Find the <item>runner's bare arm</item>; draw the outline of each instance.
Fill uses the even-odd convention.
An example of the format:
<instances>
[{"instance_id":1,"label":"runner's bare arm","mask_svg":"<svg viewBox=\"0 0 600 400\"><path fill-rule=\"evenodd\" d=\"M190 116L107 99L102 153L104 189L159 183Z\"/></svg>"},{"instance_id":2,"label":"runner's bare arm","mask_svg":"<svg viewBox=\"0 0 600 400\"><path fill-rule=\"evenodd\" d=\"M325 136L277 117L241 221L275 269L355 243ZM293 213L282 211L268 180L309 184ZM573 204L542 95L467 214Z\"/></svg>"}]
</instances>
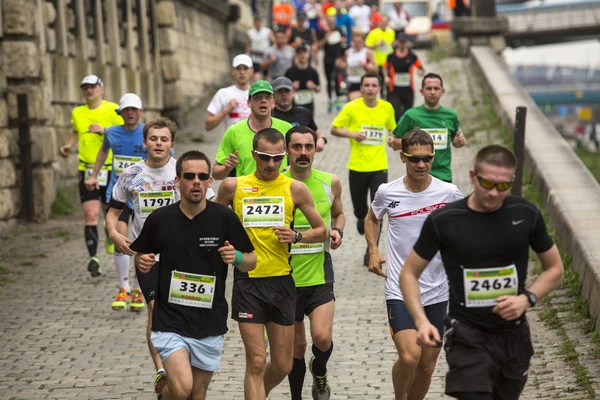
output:
<instances>
[{"instance_id":1,"label":"runner's bare arm","mask_svg":"<svg viewBox=\"0 0 600 400\"><path fill-rule=\"evenodd\" d=\"M370 207L364 222L365 238L367 242L369 254L369 263L368 267L369 271L382 277L387 278L387 276L383 270L382 265L386 261L381 255L378 249L377 242L377 238L379 237L380 229L380 222Z\"/></svg>"},{"instance_id":2,"label":"runner's bare arm","mask_svg":"<svg viewBox=\"0 0 600 400\"><path fill-rule=\"evenodd\" d=\"M134 263L137 269L143 273L147 273L152 267L155 263L155 253L144 254L146 253L135 253L134 259Z\"/></svg>"},{"instance_id":3,"label":"runner's bare arm","mask_svg":"<svg viewBox=\"0 0 600 400\"><path fill-rule=\"evenodd\" d=\"M466 143L466 139L463 133L462 129L458 128L456 134L452 140L452 143L454 147L458 148L462 147L467 144Z\"/></svg>"},{"instance_id":4,"label":"runner's bare arm","mask_svg":"<svg viewBox=\"0 0 600 400\"><path fill-rule=\"evenodd\" d=\"M334 175L332 182L332 189L333 201L331 209L331 222L332 230L330 231L331 245L331 249L337 249L342 243L342 238L339 232L333 230L333 228L337 228L343 231L345 227L346 219L343 210L342 197L341 199L342 191L342 185L340 179Z\"/></svg>"},{"instance_id":5,"label":"runner's bare arm","mask_svg":"<svg viewBox=\"0 0 600 400\"><path fill-rule=\"evenodd\" d=\"M219 186L217 194L213 201L220 204L227 206L232 206L235 193L237 185L237 178L230 178L232 177L224 179Z\"/></svg>"},{"instance_id":6,"label":"runner's bare arm","mask_svg":"<svg viewBox=\"0 0 600 400\"><path fill-rule=\"evenodd\" d=\"M60 148L59 152L62 157L67 157L69 154L71 149L78 141L78 135L76 131L75 130L71 130L69 134L68 140L66 144Z\"/></svg>"},{"instance_id":7,"label":"runner's bare arm","mask_svg":"<svg viewBox=\"0 0 600 400\"><path fill-rule=\"evenodd\" d=\"M341 127L336 127L332 126L331 130L331 134L334 136L347 138L351 138L355 140L360 141L364 140L365 136L360 132L355 132L349 131L345 128Z\"/></svg>"},{"instance_id":8,"label":"runner's bare arm","mask_svg":"<svg viewBox=\"0 0 600 400\"><path fill-rule=\"evenodd\" d=\"M248 272L252 270L256 267L256 255L253 251L249 253L242 253L243 261L235 267L239 270L243 272ZM234 246L229 243L229 241L225 241L224 246L218 249L218 253L219 252L224 262L228 264L233 264L235 260L236 255Z\"/></svg>"},{"instance_id":9,"label":"runner's bare arm","mask_svg":"<svg viewBox=\"0 0 600 400\"><path fill-rule=\"evenodd\" d=\"M98 174L100 170L104 164L108 156L108 150L106 150L102 147L100 147L97 156L91 176L85 181L85 185L88 190L93 190L99 188L99 185L97 180Z\"/></svg>"},{"instance_id":10,"label":"runner's bare arm","mask_svg":"<svg viewBox=\"0 0 600 400\"><path fill-rule=\"evenodd\" d=\"M233 108L237 107L238 103L236 99L231 99L220 112L216 114L208 113L206 117L205 124L205 130L210 131L219 125L224 118L230 113Z\"/></svg>"},{"instance_id":11,"label":"runner's bare arm","mask_svg":"<svg viewBox=\"0 0 600 400\"><path fill-rule=\"evenodd\" d=\"M290 190L295 206L300 209L307 219L311 227L311 229L302 232L302 243L320 243L325 242L327 235L327 229L323 221L315 207L314 201L308 187L303 183L295 180L291 185Z\"/></svg>"},{"instance_id":12,"label":"runner's bare arm","mask_svg":"<svg viewBox=\"0 0 600 400\"><path fill-rule=\"evenodd\" d=\"M119 209L111 207L108 211L106 215L106 229L109 235L115 244L119 252L132 256L136 253L128 247L133 242L128 238L117 231L118 219L123 209Z\"/></svg>"}]
</instances>

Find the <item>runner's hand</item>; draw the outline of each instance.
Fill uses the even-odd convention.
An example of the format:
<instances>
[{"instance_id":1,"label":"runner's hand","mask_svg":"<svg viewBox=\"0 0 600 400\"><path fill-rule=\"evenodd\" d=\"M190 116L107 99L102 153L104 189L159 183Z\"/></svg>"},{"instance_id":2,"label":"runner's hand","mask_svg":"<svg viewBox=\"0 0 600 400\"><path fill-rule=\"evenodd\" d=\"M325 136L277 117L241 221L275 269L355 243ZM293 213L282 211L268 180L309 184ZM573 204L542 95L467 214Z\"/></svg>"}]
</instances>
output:
<instances>
[{"instance_id":1,"label":"runner's hand","mask_svg":"<svg viewBox=\"0 0 600 400\"><path fill-rule=\"evenodd\" d=\"M466 143L466 139L463 133L461 132L459 133L457 133L453 140L452 140L455 147L459 148L465 145Z\"/></svg>"},{"instance_id":2,"label":"runner's hand","mask_svg":"<svg viewBox=\"0 0 600 400\"><path fill-rule=\"evenodd\" d=\"M321 137L322 138L318 138L317 141L315 148L316 152L320 152L324 150L325 146L325 142L323 138Z\"/></svg>"},{"instance_id":3,"label":"runner's hand","mask_svg":"<svg viewBox=\"0 0 600 400\"><path fill-rule=\"evenodd\" d=\"M306 87L309 89L314 89L316 86L314 82L310 80L309 79L306 83Z\"/></svg>"},{"instance_id":4,"label":"runner's hand","mask_svg":"<svg viewBox=\"0 0 600 400\"><path fill-rule=\"evenodd\" d=\"M65 158L70 154L71 146L65 145L59 149L59 151L60 155Z\"/></svg>"},{"instance_id":5,"label":"runner's hand","mask_svg":"<svg viewBox=\"0 0 600 400\"><path fill-rule=\"evenodd\" d=\"M422 347L435 347L441 342L441 338L439 332L436 327L428 322L422 326L418 330L418 334L417 343Z\"/></svg>"},{"instance_id":6,"label":"runner's hand","mask_svg":"<svg viewBox=\"0 0 600 400\"><path fill-rule=\"evenodd\" d=\"M231 99L227 104L225 108L226 112L228 113L235 108L238 107L239 103L237 99Z\"/></svg>"},{"instance_id":7,"label":"runner's hand","mask_svg":"<svg viewBox=\"0 0 600 400\"><path fill-rule=\"evenodd\" d=\"M142 273L146 273L150 271L152 267L155 263L155 256L154 252L149 254L144 254L138 258L137 267Z\"/></svg>"},{"instance_id":8,"label":"runner's hand","mask_svg":"<svg viewBox=\"0 0 600 400\"><path fill-rule=\"evenodd\" d=\"M371 272L384 278L387 278L387 275L383 272L382 265L382 264L386 262L386 260L382 257L381 256L379 252L374 253L370 253L369 258L369 264L368 268L369 272Z\"/></svg>"},{"instance_id":9,"label":"runner's hand","mask_svg":"<svg viewBox=\"0 0 600 400\"><path fill-rule=\"evenodd\" d=\"M88 191L92 191L100 188L97 178L91 177L84 182L85 186Z\"/></svg>"},{"instance_id":10,"label":"runner's hand","mask_svg":"<svg viewBox=\"0 0 600 400\"><path fill-rule=\"evenodd\" d=\"M294 243L295 241L296 236L296 232L293 230L287 227L283 226L276 226L271 228L274 230L278 238L279 243Z\"/></svg>"},{"instance_id":11,"label":"runner's hand","mask_svg":"<svg viewBox=\"0 0 600 400\"><path fill-rule=\"evenodd\" d=\"M117 250L121 253L132 256L136 253L128 247L133 241L116 231L115 232L108 234L114 243Z\"/></svg>"},{"instance_id":12,"label":"runner's hand","mask_svg":"<svg viewBox=\"0 0 600 400\"><path fill-rule=\"evenodd\" d=\"M225 162L224 166L225 166L227 170L231 170L236 167L239 164L238 153L237 149L234 153L230 154L229 155Z\"/></svg>"},{"instance_id":13,"label":"runner's hand","mask_svg":"<svg viewBox=\"0 0 600 400\"><path fill-rule=\"evenodd\" d=\"M351 136L351 138L359 142L361 142L365 139L365 135L361 132L348 132Z\"/></svg>"},{"instance_id":14,"label":"runner's hand","mask_svg":"<svg viewBox=\"0 0 600 400\"><path fill-rule=\"evenodd\" d=\"M521 317L522 314L526 311L529 306L529 302L526 296L522 295L516 296L513 295L509 296L501 296L495 299L498 304L491 311L497 314L502 318L509 321L515 320Z\"/></svg>"},{"instance_id":15,"label":"runner's hand","mask_svg":"<svg viewBox=\"0 0 600 400\"><path fill-rule=\"evenodd\" d=\"M299 88L300 84L300 82L298 81L293 81L293 86L296 91Z\"/></svg>"},{"instance_id":16,"label":"runner's hand","mask_svg":"<svg viewBox=\"0 0 600 400\"><path fill-rule=\"evenodd\" d=\"M103 127L100 125L96 123L89 125L89 132L94 133L100 134L104 134L105 131Z\"/></svg>"},{"instance_id":17,"label":"runner's hand","mask_svg":"<svg viewBox=\"0 0 600 400\"><path fill-rule=\"evenodd\" d=\"M331 230L330 233L330 239L331 237L330 245L331 249L335 250L335 249L339 248L342 243L342 238L337 230Z\"/></svg>"},{"instance_id":18,"label":"runner's hand","mask_svg":"<svg viewBox=\"0 0 600 400\"><path fill-rule=\"evenodd\" d=\"M227 264L233 264L236 255L234 246L232 246L227 240L224 242L224 246L219 248L218 251L219 252L221 256L223 261Z\"/></svg>"}]
</instances>

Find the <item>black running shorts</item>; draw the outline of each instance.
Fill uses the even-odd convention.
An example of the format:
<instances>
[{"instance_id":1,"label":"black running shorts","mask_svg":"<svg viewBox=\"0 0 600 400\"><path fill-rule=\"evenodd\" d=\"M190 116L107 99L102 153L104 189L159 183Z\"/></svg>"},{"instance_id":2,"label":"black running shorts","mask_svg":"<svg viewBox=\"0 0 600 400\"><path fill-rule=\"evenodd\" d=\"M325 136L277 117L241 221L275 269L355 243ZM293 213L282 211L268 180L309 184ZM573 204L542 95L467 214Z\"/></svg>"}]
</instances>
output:
<instances>
[{"instance_id":1,"label":"black running shorts","mask_svg":"<svg viewBox=\"0 0 600 400\"><path fill-rule=\"evenodd\" d=\"M155 299L158 282L159 270L159 264L157 261L150 270L146 273L139 271L137 267L135 268L136 276L138 282L142 291L146 303L149 303Z\"/></svg>"},{"instance_id":2,"label":"black running shorts","mask_svg":"<svg viewBox=\"0 0 600 400\"><path fill-rule=\"evenodd\" d=\"M446 357L449 367L446 377L445 394L455 397L457 393L466 392L480 392L492 394L494 399L513 400L518 400L526 382L531 358L533 354L529 325L526 320L512 330L493 332L481 330L453 319L449 316L445 322L446 327L445 344Z\"/></svg>"},{"instance_id":3,"label":"black running shorts","mask_svg":"<svg viewBox=\"0 0 600 400\"><path fill-rule=\"evenodd\" d=\"M78 184L80 199L81 203L94 200L99 200L104 204L108 204L106 198L107 186L100 186L100 189L88 190L85 185L85 171L79 171L79 184ZM110 182L111 176L111 171L108 172L107 182Z\"/></svg>"},{"instance_id":4,"label":"black running shorts","mask_svg":"<svg viewBox=\"0 0 600 400\"><path fill-rule=\"evenodd\" d=\"M296 307L296 288L291 274L286 276L259 278L242 278L234 281L232 297L232 318L241 323L245 322L250 323L261 323L272 322L284 326L290 326L294 324L294 319Z\"/></svg>"},{"instance_id":5,"label":"black running shorts","mask_svg":"<svg viewBox=\"0 0 600 400\"><path fill-rule=\"evenodd\" d=\"M405 304L402 300L390 299L391 300L386 300L388 312L388 321L391 335L393 336L400 331L410 329L416 330L416 327L410 314ZM438 330L441 337L444 335L444 320L446 316L448 301L444 301L442 302L430 305L424 307L425 312L428 319ZM440 343L438 347L442 347L442 343Z\"/></svg>"},{"instance_id":6,"label":"black running shorts","mask_svg":"<svg viewBox=\"0 0 600 400\"><path fill-rule=\"evenodd\" d=\"M130 218L132 222L134 218L134 211L130 209L130 208L126 206L122 210L120 215L118 219L119 222L123 222L128 225Z\"/></svg>"},{"instance_id":7,"label":"black running shorts","mask_svg":"<svg viewBox=\"0 0 600 400\"><path fill-rule=\"evenodd\" d=\"M325 283L327 284L305 287L297 287L296 290L297 298L296 307L295 320L299 322L303 321L305 316L310 315L314 310L320 306L336 300L335 299L333 283Z\"/></svg>"}]
</instances>

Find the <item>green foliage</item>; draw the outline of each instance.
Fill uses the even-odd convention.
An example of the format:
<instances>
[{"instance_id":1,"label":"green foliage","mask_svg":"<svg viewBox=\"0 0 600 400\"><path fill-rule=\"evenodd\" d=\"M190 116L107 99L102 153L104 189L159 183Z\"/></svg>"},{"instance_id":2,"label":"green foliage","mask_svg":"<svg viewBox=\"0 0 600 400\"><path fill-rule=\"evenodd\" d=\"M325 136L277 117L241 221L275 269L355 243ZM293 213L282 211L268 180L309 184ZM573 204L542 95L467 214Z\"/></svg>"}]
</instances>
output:
<instances>
[{"instance_id":1,"label":"green foliage","mask_svg":"<svg viewBox=\"0 0 600 400\"><path fill-rule=\"evenodd\" d=\"M73 214L76 210L74 201L71 194L69 190L62 188L58 188L56 193L56 197L54 201L51 206L51 212L50 216L55 217Z\"/></svg>"}]
</instances>

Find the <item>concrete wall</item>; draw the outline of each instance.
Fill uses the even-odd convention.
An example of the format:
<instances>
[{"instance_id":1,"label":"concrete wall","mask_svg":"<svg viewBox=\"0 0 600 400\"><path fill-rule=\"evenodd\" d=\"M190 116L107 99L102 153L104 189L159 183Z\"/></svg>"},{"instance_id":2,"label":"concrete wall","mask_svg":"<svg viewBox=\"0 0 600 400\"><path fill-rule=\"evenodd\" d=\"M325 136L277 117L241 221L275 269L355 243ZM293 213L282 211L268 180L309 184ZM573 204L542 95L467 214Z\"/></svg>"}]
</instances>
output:
<instances>
[{"instance_id":1,"label":"concrete wall","mask_svg":"<svg viewBox=\"0 0 600 400\"><path fill-rule=\"evenodd\" d=\"M530 97L512 76L504 63L491 47L475 46L471 48L471 59L483 78L493 98L495 106L505 125L510 132L514 130L516 106L527 106L526 137L526 157L528 165L533 168L535 183L544 201L550 223L554 229L562 247L571 254L573 267L578 274L582 285L582 293L589 301L591 317L597 321L600 316L600 185L562 137L540 111ZM600 332L600 323L595 326Z\"/></svg>"}]
</instances>

